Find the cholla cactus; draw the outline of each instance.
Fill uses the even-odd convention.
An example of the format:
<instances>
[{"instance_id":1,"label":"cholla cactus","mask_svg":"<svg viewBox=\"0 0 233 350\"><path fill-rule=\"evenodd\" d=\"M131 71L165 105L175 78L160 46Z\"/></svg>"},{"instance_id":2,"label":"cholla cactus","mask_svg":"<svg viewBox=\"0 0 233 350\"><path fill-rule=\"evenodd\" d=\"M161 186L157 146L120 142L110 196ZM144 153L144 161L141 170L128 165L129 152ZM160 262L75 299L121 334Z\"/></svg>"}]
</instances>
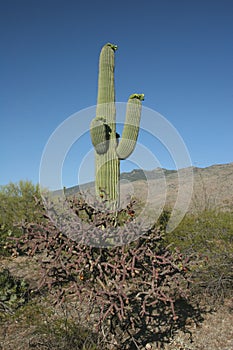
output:
<instances>
[{"instance_id":1,"label":"cholla cactus","mask_svg":"<svg viewBox=\"0 0 233 350\"><path fill-rule=\"evenodd\" d=\"M102 47L100 55L99 64L98 93L96 115L91 123L90 130L92 142L95 148L96 164L96 179L95 184L97 197L106 200L110 204L110 208L115 209L117 208L119 201L120 160L126 159L133 151L135 147L138 135L141 115L141 101L144 100L144 94L132 94L129 98L127 105L126 116L122 137L116 132L116 115L115 98L114 75L114 54L118 46L108 43Z\"/></svg>"}]
</instances>

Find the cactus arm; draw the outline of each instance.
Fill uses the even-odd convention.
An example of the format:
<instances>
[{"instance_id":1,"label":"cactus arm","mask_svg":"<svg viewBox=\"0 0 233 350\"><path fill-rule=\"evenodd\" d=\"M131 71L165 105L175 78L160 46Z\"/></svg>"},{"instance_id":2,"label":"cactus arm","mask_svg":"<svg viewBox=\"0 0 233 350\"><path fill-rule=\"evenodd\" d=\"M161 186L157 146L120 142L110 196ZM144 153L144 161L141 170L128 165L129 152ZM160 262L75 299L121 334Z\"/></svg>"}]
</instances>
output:
<instances>
[{"instance_id":1,"label":"cactus arm","mask_svg":"<svg viewBox=\"0 0 233 350\"><path fill-rule=\"evenodd\" d=\"M92 121L90 125L90 132L92 143L96 150L97 154L102 154L107 152L109 145L110 130L108 125L106 123L106 119L102 117L97 117L92 120Z\"/></svg>"},{"instance_id":2,"label":"cactus arm","mask_svg":"<svg viewBox=\"0 0 233 350\"><path fill-rule=\"evenodd\" d=\"M122 160L128 158L135 148L137 139L138 138L139 128L141 116L141 101L144 100L144 94L132 94L129 98L127 105L126 116L124 127L123 131L122 136L116 149L117 156Z\"/></svg>"}]
</instances>

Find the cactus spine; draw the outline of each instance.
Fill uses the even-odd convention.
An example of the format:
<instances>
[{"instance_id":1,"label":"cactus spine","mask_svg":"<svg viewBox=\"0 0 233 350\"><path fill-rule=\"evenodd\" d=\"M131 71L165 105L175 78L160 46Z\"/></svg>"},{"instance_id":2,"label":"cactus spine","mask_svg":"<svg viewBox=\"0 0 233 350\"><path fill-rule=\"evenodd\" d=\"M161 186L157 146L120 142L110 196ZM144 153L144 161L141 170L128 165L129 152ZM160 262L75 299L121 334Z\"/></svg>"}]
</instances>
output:
<instances>
[{"instance_id":1,"label":"cactus spine","mask_svg":"<svg viewBox=\"0 0 233 350\"><path fill-rule=\"evenodd\" d=\"M116 209L119 202L119 189L120 167L120 160L126 159L133 151L136 145L139 129L141 114L141 101L145 99L143 94L132 94L129 98L127 105L125 122L122 137L119 141L119 136L116 130L116 116L115 97L114 74L114 54L118 46L108 43L102 47L100 55L99 64L98 91L97 105L96 112L96 116L92 121L90 127L90 132L93 145L95 147L96 179L95 184L96 194L98 198L102 198L110 204L110 209Z\"/></svg>"}]
</instances>

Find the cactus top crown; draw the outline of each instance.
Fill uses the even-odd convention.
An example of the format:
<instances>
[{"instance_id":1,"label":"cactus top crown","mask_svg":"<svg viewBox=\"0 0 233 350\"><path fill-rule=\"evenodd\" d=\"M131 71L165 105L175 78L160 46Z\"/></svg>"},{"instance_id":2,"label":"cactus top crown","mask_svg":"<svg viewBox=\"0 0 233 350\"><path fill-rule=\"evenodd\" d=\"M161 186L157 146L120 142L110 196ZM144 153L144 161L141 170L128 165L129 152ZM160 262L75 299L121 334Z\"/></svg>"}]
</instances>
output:
<instances>
[{"instance_id":1,"label":"cactus top crown","mask_svg":"<svg viewBox=\"0 0 233 350\"><path fill-rule=\"evenodd\" d=\"M144 96L146 95L142 94L138 94L134 93L135 94L131 94L129 98L130 99L134 99L135 98L141 100L139 101L144 101Z\"/></svg>"},{"instance_id":2,"label":"cactus top crown","mask_svg":"<svg viewBox=\"0 0 233 350\"><path fill-rule=\"evenodd\" d=\"M118 46L114 44L110 43L108 43L104 46L110 46L115 52L118 48Z\"/></svg>"}]
</instances>

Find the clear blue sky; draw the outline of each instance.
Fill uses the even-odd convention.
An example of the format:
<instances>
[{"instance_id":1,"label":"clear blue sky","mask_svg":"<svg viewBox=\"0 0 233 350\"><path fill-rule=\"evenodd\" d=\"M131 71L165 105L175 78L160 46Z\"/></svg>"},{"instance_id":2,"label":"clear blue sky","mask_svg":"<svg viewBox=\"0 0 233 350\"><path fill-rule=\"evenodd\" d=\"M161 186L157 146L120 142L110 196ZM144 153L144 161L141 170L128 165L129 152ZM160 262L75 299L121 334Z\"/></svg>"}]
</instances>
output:
<instances>
[{"instance_id":1,"label":"clear blue sky","mask_svg":"<svg viewBox=\"0 0 233 350\"><path fill-rule=\"evenodd\" d=\"M9 0L0 2L0 26L1 48L0 73L0 114L1 118L0 161L1 166L0 185L27 179L38 183L40 162L43 150L52 132L71 115L83 109L96 104L97 88L98 58L101 47L107 42L116 43L119 48L116 54L116 100L124 103L132 92L143 92L145 96L144 106L157 111L170 121L181 135L189 151L193 165L202 167L222 163L233 162L233 19L233 0L169 0L119 1L29 0ZM65 171L64 186L76 185L72 167L81 159L76 147ZM172 167L168 158L159 147L154 151L161 165L166 168ZM89 151L87 136L81 148L84 153Z\"/></svg>"}]
</instances>

